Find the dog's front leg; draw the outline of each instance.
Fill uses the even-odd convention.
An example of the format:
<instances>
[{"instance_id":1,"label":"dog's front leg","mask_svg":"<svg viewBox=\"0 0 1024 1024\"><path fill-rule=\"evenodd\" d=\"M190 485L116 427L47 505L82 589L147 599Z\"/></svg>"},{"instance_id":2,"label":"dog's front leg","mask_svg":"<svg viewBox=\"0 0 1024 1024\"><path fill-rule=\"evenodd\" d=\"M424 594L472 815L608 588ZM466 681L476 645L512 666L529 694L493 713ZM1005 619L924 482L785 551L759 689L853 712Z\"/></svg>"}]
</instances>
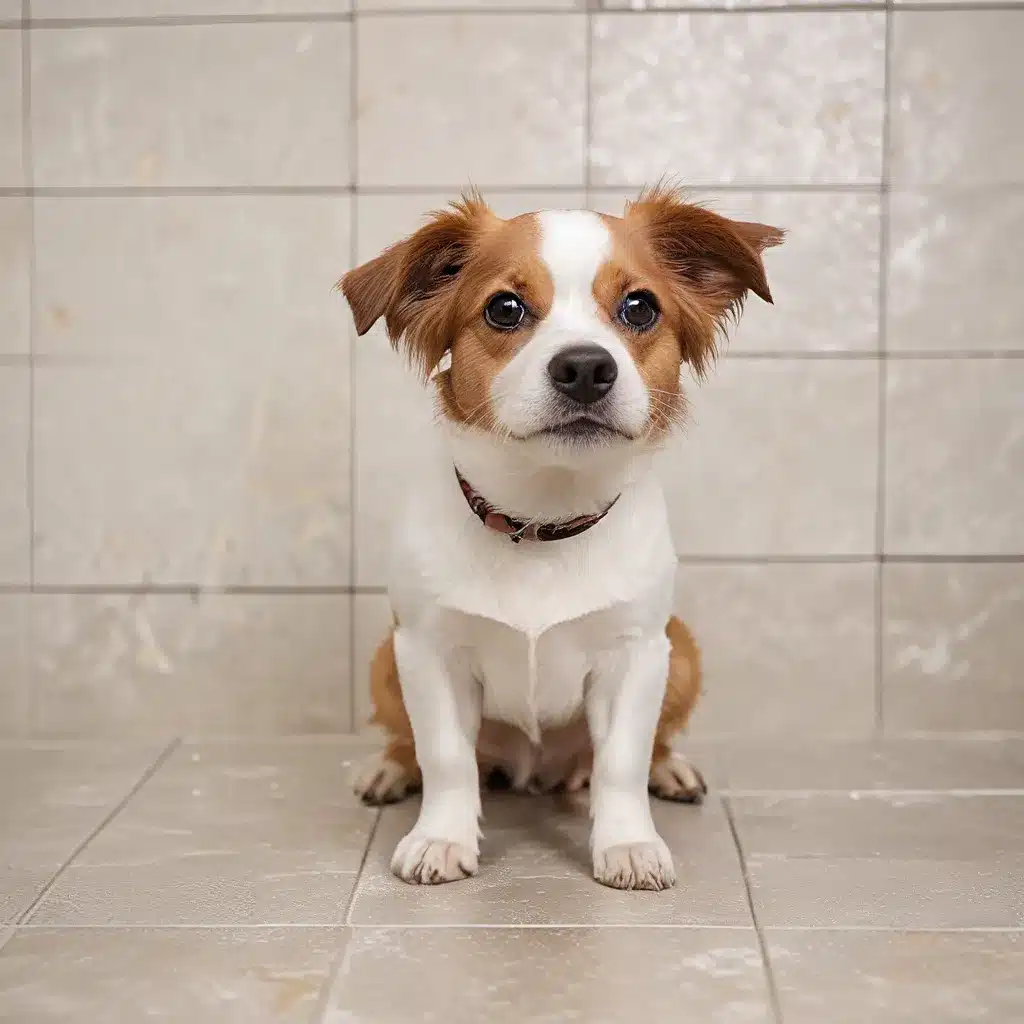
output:
<instances>
[{"instance_id":1,"label":"dog's front leg","mask_svg":"<svg viewBox=\"0 0 1024 1024\"><path fill-rule=\"evenodd\" d=\"M633 642L594 671L586 699L586 712L594 749L594 763L591 784L591 813L593 820L591 844L595 879L614 888L662 890L675 884L675 874L670 852L657 832L652 819L648 791L648 775L655 731L663 698L669 658L669 643L663 631Z\"/></svg>"},{"instance_id":2,"label":"dog's front leg","mask_svg":"<svg viewBox=\"0 0 1024 1024\"><path fill-rule=\"evenodd\" d=\"M448 664L428 639L400 627L395 634L395 650L403 696L413 730L417 758L422 774L422 805L416 825L397 847L390 864L394 873L409 883L433 884L461 879L476 873L478 864L480 801L479 781L475 747L481 719L481 689L468 670Z\"/></svg>"}]
</instances>

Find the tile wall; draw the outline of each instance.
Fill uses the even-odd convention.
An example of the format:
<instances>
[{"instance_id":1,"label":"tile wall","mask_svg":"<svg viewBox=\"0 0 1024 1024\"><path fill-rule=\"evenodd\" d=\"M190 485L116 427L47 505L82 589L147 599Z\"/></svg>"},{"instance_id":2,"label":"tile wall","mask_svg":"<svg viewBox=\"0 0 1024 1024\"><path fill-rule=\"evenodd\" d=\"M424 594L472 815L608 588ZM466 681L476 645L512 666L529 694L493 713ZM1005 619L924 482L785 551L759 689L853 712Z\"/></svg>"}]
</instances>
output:
<instances>
[{"instance_id":1,"label":"tile wall","mask_svg":"<svg viewBox=\"0 0 1024 1024\"><path fill-rule=\"evenodd\" d=\"M399 494L428 402L375 331L357 342L332 282L473 180L503 214L550 206L617 210L639 185L671 172L722 211L786 226L790 241L766 256L776 307L753 302L711 380L693 395L693 422L662 462L680 559L677 603L705 647L708 690L694 732L864 737L879 732L1024 730L1024 136L1017 111L1024 91L1024 7L970 3L727 4L480 0L459 4L408 0L169 0L0 0L0 737L348 732L367 716L366 663L389 618L383 591L387 509Z\"/></svg>"}]
</instances>

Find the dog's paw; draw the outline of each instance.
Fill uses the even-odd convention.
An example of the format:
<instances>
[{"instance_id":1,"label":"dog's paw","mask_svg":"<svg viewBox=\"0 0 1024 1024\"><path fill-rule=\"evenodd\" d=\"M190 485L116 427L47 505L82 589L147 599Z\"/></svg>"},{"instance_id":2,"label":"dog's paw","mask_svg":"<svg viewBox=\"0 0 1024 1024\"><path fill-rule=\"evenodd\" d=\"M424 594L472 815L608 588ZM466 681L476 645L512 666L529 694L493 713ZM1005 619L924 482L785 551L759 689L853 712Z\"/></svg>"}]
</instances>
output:
<instances>
[{"instance_id":1,"label":"dog's paw","mask_svg":"<svg viewBox=\"0 0 1024 1024\"><path fill-rule=\"evenodd\" d=\"M364 803L375 806L398 802L407 796L419 790L419 780L412 777L402 765L379 752L372 755L359 767L353 785L354 792Z\"/></svg>"},{"instance_id":2,"label":"dog's paw","mask_svg":"<svg viewBox=\"0 0 1024 1024\"><path fill-rule=\"evenodd\" d=\"M392 873L410 884L437 884L460 880L476 874L478 867L478 855L476 851L460 843L444 840L426 838L411 832L398 844L391 862Z\"/></svg>"},{"instance_id":3,"label":"dog's paw","mask_svg":"<svg viewBox=\"0 0 1024 1024\"><path fill-rule=\"evenodd\" d=\"M594 854L594 876L597 881L612 888L627 890L647 890L660 891L675 885L676 876L671 855L663 842L659 839L654 842L623 844L609 847Z\"/></svg>"},{"instance_id":4,"label":"dog's paw","mask_svg":"<svg viewBox=\"0 0 1024 1024\"><path fill-rule=\"evenodd\" d=\"M649 792L661 799L682 803L701 804L707 792L707 785L699 770L680 754L673 752L670 756L652 764L649 776Z\"/></svg>"}]
</instances>

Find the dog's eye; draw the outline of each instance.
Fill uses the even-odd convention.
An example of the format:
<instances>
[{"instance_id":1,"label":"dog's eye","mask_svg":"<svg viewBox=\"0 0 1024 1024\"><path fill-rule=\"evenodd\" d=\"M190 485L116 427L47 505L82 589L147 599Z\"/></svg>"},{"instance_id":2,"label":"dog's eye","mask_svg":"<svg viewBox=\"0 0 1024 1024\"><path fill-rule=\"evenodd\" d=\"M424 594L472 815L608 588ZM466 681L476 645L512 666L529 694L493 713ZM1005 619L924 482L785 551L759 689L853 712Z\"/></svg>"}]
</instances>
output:
<instances>
[{"instance_id":1,"label":"dog's eye","mask_svg":"<svg viewBox=\"0 0 1024 1024\"><path fill-rule=\"evenodd\" d=\"M484 312L485 321L494 329L506 331L514 330L521 324L525 315L525 307L522 301L514 294L510 292L500 292L492 297L488 302Z\"/></svg>"},{"instance_id":2,"label":"dog's eye","mask_svg":"<svg viewBox=\"0 0 1024 1024\"><path fill-rule=\"evenodd\" d=\"M646 331L656 323L659 313L657 301L651 293L644 291L635 291L626 295L619 308L618 315L622 323L630 329L636 331Z\"/></svg>"}]
</instances>

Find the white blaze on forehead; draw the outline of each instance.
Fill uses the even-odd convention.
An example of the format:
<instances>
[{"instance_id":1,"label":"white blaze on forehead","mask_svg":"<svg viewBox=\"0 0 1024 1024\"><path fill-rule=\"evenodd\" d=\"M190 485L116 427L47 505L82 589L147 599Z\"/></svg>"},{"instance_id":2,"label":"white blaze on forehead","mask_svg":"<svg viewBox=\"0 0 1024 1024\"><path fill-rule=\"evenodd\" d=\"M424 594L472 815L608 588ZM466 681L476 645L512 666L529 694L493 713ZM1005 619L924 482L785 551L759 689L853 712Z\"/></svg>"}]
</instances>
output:
<instances>
[{"instance_id":1,"label":"white blaze on forehead","mask_svg":"<svg viewBox=\"0 0 1024 1024\"><path fill-rule=\"evenodd\" d=\"M596 305L593 296L593 282L601 265L609 259L612 243L611 234L601 217L589 211L546 211L538 215L541 234L540 256L550 272L554 287L554 305L568 303L590 307Z\"/></svg>"}]
</instances>

